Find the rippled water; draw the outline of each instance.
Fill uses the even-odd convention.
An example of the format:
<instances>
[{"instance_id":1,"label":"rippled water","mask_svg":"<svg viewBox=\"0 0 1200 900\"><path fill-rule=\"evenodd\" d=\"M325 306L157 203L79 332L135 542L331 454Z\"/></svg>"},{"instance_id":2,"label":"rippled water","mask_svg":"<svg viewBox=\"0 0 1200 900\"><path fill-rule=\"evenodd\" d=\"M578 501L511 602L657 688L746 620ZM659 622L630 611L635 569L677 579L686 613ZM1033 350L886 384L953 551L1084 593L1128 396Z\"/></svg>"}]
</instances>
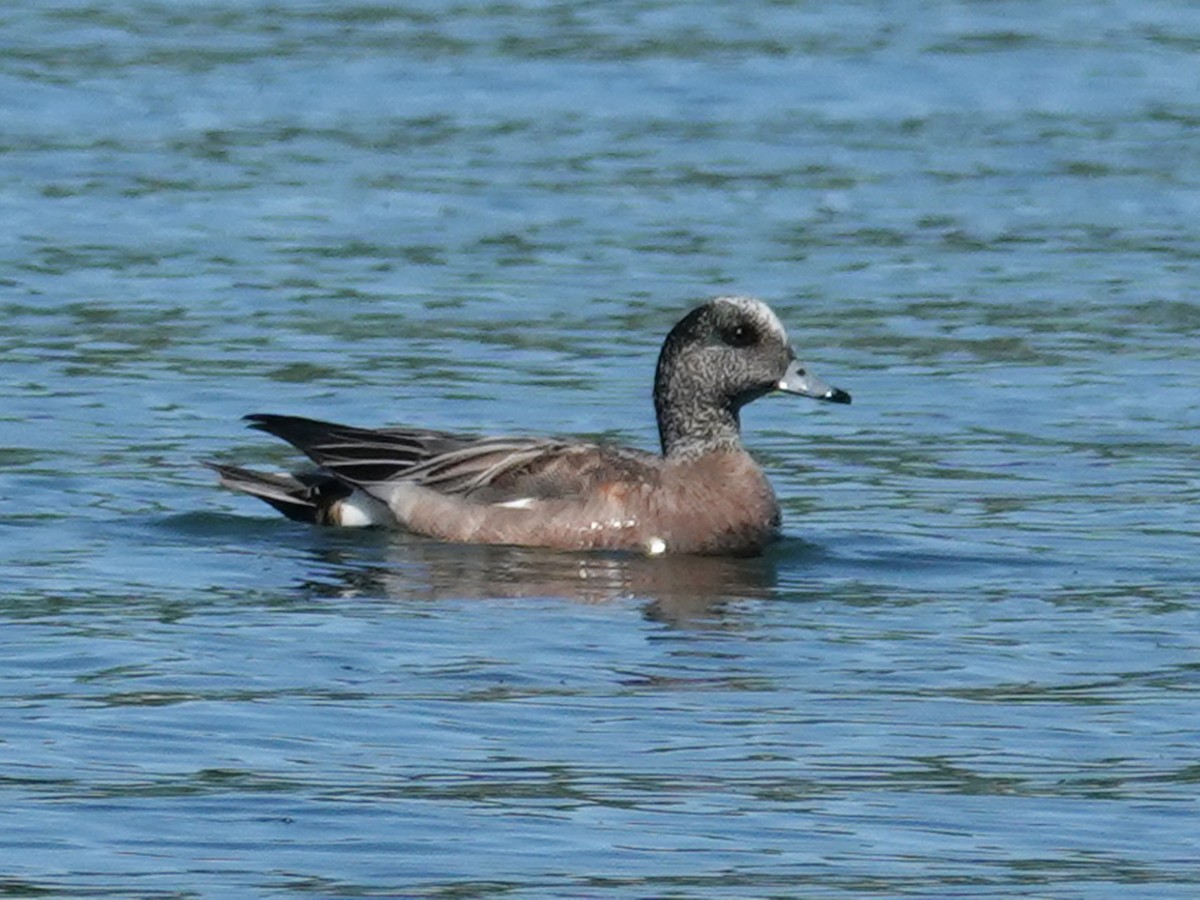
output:
<instances>
[{"instance_id":1,"label":"rippled water","mask_svg":"<svg viewBox=\"0 0 1200 900\"><path fill-rule=\"evenodd\" d=\"M0 892L16 896L698 896L1194 897L1200 884L1200 615L1197 598L1200 281L1200 10L1187 2L805 3L292 3L15 0L0 10L0 560L4 726L0 733ZM239 424L247 411L294 412L361 423L600 435L653 447L649 384L659 340L684 309L717 292L768 298L815 369L856 396L851 408L765 400L745 412L747 440L767 465L785 508L787 537L762 560L654 560L446 546L399 535L311 530L216 489L195 458L286 464L289 452Z\"/></svg>"}]
</instances>

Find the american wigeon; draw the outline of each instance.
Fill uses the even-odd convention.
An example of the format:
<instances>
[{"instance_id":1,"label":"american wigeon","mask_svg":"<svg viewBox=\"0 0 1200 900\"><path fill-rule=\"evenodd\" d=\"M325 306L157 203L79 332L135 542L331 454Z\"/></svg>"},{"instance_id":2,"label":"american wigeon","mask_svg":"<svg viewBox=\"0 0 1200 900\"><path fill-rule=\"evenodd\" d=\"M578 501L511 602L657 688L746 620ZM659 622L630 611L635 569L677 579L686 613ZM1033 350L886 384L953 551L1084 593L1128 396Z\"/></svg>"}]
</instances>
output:
<instances>
[{"instance_id":1,"label":"american wigeon","mask_svg":"<svg viewBox=\"0 0 1200 900\"><path fill-rule=\"evenodd\" d=\"M650 554L757 554L777 534L781 514L769 480L740 443L739 410L746 404L775 390L849 404L850 394L822 382L797 361L781 322L766 304L748 297L719 297L689 312L668 334L658 360L653 394L663 455L614 445L548 438L486 437L410 428L361 429L295 416L260 414L246 416L252 427L282 438L308 455L321 468L311 473L271 474L210 462L224 486L256 496L296 521L343 526L389 525L447 541L586 549L632 550Z\"/></svg>"}]
</instances>

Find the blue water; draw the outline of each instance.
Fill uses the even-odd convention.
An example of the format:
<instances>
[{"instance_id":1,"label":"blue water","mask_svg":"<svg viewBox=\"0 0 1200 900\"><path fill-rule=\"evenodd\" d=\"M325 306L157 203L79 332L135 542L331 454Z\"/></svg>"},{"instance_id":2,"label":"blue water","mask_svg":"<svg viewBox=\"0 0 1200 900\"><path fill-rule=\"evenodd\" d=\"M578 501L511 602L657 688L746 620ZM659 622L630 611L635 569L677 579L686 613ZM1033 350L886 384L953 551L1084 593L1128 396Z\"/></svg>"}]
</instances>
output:
<instances>
[{"instance_id":1,"label":"blue water","mask_svg":"<svg viewBox=\"0 0 1200 900\"><path fill-rule=\"evenodd\" d=\"M1200 889L1200 479L1200 140L1200 8L1185 2L613 3L400 4L13 0L0 11L0 756L0 894L85 897L388 896L1193 898ZM248 411L291 412L351 422L598 436L654 447L649 385L661 336L695 302L728 291L761 295L780 313L805 361L856 398L849 408L764 399L743 415L747 441L767 467L785 510L785 537L763 560L658 560L441 545L408 535L307 529L215 487L197 458L286 466L295 456L238 421Z\"/></svg>"}]
</instances>

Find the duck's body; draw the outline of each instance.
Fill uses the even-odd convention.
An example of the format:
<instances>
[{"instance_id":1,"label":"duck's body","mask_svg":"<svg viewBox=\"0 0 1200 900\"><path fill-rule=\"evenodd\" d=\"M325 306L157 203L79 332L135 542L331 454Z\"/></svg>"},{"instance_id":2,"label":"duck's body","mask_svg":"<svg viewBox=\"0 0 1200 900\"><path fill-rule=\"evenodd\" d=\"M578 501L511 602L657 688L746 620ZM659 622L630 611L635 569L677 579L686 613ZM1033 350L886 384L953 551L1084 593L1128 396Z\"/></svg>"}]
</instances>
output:
<instances>
[{"instance_id":1,"label":"duck's body","mask_svg":"<svg viewBox=\"0 0 1200 900\"><path fill-rule=\"evenodd\" d=\"M304 452L322 468L313 474L277 475L212 463L224 485L259 497L293 519L327 525L376 525L397 527L447 541L538 546L575 550L631 550L645 553L750 554L760 552L779 530L779 507L765 474L741 445L737 412L743 404L775 389L847 403L850 395L819 382L796 363L783 328L766 305L748 298L719 298L691 312L670 332L659 361L654 394L664 455L603 444L536 438L493 438L405 428L359 429L298 417L258 414L247 417L254 427L280 437Z\"/></svg>"}]
</instances>

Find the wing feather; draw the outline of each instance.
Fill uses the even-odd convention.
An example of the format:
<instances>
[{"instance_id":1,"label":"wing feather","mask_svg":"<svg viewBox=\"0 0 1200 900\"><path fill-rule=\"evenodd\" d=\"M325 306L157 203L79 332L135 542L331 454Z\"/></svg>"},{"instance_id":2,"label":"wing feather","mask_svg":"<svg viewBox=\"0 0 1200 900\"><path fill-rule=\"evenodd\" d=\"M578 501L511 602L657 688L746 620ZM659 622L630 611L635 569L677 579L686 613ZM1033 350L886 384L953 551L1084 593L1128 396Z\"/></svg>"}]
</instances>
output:
<instances>
[{"instance_id":1,"label":"wing feather","mask_svg":"<svg viewBox=\"0 0 1200 900\"><path fill-rule=\"evenodd\" d=\"M542 438L484 437L409 428L361 429L300 417L257 414L245 417L255 426L294 445L330 474L347 484L365 488L397 481L409 481L448 495L457 495L480 502L497 503L584 495L619 472L623 478L644 481L658 477L652 454L589 443Z\"/></svg>"}]
</instances>

